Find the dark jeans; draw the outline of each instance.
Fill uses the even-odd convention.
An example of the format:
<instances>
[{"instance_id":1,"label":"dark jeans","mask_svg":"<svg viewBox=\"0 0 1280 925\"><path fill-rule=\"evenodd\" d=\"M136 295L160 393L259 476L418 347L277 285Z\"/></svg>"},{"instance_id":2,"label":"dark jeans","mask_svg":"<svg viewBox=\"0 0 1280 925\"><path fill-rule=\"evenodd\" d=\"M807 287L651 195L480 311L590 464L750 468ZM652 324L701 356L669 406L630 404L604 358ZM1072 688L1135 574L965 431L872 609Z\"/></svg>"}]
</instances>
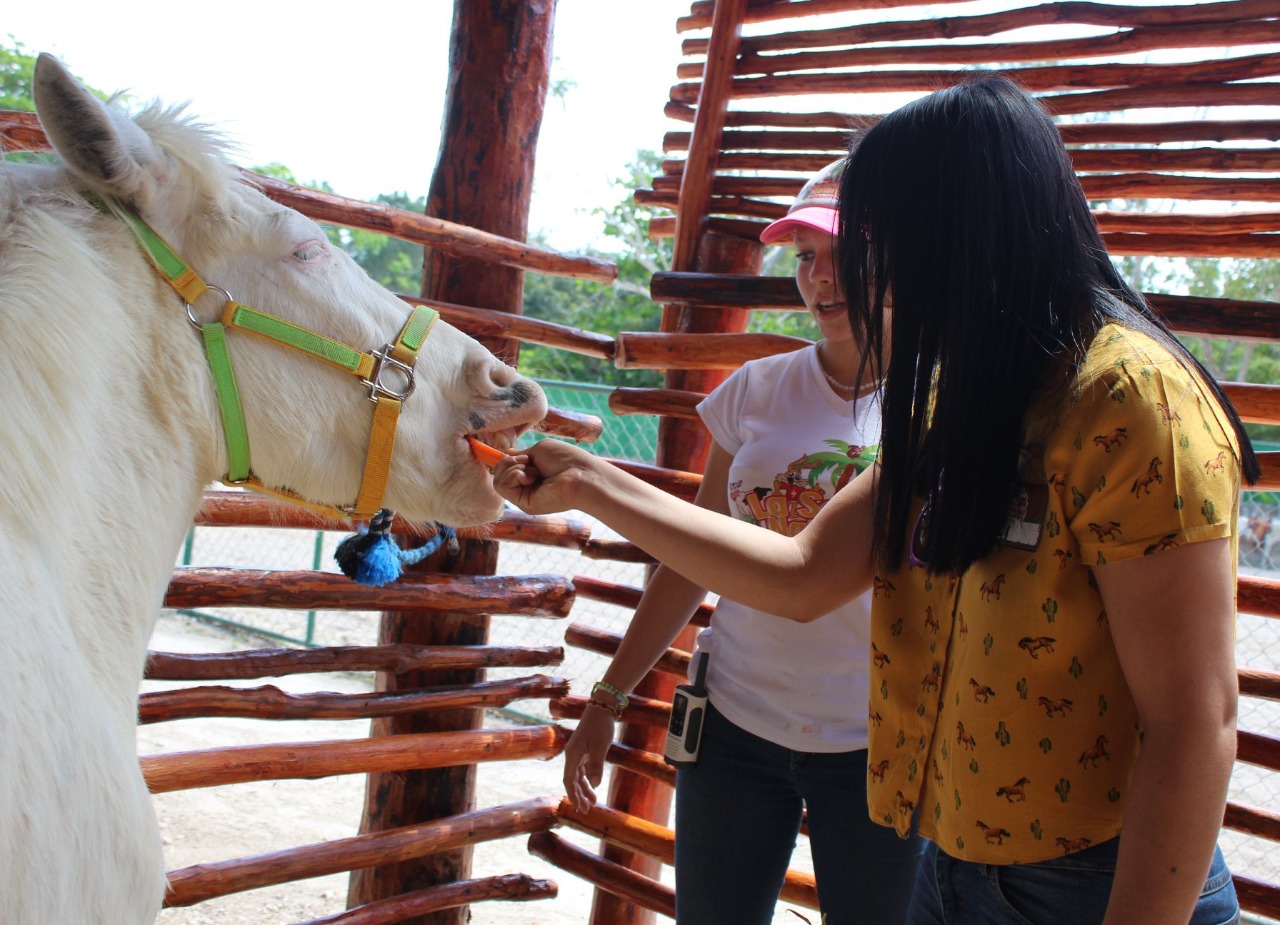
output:
<instances>
[{"instance_id":1,"label":"dark jeans","mask_svg":"<svg viewBox=\"0 0 1280 925\"><path fill-rule=\"evenodd\" d=\"M1103 920L1111 889L1120 839L1116 838L1073 854L1040 863L1012 865L991 865L955 860L929 842L921 859L921 870L909 919L910 925L1092 925ZM1234 886L1220 850L1216 850L1210 872L1189 925L1236 925L1240 920Z\"/></svg>"},{"instance_id":2,"label":"dark jeans","mask_svg":"<svg viewBox=\"0 0 1280 925\"><path fill-rule=\"evenodd\" d=\"M676 908L678 925L769 925L800 826L802 806L808 807L809 837L820 901L827 925L895 925L904 921L923 843L919 838L900 839L894 831L870 821L866 802L867 752L797 753L739 729L711 707L708 714L697 765L678 771L676 797Z\"/></svg>"}]
</instances>

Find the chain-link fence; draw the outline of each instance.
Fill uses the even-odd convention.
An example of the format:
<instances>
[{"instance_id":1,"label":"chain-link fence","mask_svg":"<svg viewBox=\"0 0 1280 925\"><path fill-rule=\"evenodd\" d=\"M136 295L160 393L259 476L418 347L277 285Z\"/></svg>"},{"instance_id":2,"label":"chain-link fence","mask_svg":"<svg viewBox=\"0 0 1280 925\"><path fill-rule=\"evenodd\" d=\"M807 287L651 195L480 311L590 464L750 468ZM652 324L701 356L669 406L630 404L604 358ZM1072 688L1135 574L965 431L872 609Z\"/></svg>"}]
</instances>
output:
<instances>
[{"instance_id":1,"label":"chain-link fence","mask_svg":"<svg viewBox=\"0 0 1280 925\"><path fill-rule=\"evenodd\" d=\"M283 529L199 528L192 531L181 561L193 565L336 571L332 553L343 535ZM299 645L373 645L377 642L379 614L370 612L223 609L199 613L199 617L269 639ZM553 406L597 415L605 420L604 437L591 448L601 455L650 463L655 456L657 419L648 415L617 417L606 406L610 387L544 382ZM622 585L642 587L645 569L643 565L587 559L572 549L504 541L497 568L500 574L584 575ZM1240 574L1280 578L1280 499L1268 493L1246 493L1242 500L1240 526ZM1239 665L1280 673L1280 621L1244 613L1238 620L1237 658ZM497 615L492 618L491 641L495 645L562 646L566 621ZM1280 880L1280 855L1267 851L1269 843L1224 829L1220 841L1234 871L1269 882ZM1280 777L1268 770L1237 763L1228 797L1235 802L1272 811L1280 810ZM607 667L607 657L566 646L564 663L552 672L569 680L575 692L585 692ZM632 609L579 598L569 619L618 633L625 631ZM1280 737L1280 704L1255 698L1241 699L1239 726L1244 730ZM588 523L593 539L617 539L607 527L579 514L569 514ZM528 701L515 706L538 719L547 719L545 701ZM527 675L528 668L491 669L490 679Z\"/></svg>"}]
</instances>

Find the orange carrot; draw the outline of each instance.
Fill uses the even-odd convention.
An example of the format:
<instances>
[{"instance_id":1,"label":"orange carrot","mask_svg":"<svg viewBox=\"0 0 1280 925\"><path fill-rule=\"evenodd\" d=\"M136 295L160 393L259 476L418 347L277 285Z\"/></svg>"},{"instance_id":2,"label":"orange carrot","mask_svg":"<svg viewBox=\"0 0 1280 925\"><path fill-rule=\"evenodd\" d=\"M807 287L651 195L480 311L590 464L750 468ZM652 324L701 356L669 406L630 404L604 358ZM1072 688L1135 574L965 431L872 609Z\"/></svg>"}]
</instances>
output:
<instances>
[{"instance_id":1,"label":"orange carrot","mask_svg":"<svg viewBox=\"0 0 1280 925\"><path fill-rule=\"evenodd\" d=\"M507 455L500 450L483 443L468 435L467 440L476 459L488 467L493 468Z\"/></svg>"}]
</instances>

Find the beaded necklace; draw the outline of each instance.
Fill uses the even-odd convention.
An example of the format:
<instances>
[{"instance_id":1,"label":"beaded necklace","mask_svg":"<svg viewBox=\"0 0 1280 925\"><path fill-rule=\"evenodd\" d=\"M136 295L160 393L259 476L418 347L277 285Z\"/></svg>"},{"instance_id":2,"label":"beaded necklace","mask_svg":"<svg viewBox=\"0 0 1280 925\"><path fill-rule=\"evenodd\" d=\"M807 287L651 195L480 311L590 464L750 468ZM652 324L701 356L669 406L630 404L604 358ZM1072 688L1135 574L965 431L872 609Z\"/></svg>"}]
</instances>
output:
<instances>
[{"instance_id":1,"label":"beaded necklace","mask_svg":"<svg viewBox=\"0 0 1280 925\"><path fill-rule=\"evenodd\" d=\"M822 364L822 350L819 346L817 353L817 357L820 371L830 386L843 401L851 402L875 390L880 385L879 381L860 386L856 384L850 385L842 382L828 372Z\"/></svg>"},{"instance_id":2,"label":"beaded necklace","mask_svg":"<svg viewBox=\"0 0 1280 925\"><path fill-rule=\"evenodd\" d=\"M846 401L851 401L857 397L857 386L845 384L829 373L823 365L823 351L820 346L817 351L817 356L819 368L826 380L834 391Z\"/></svg>"}]
</instances>

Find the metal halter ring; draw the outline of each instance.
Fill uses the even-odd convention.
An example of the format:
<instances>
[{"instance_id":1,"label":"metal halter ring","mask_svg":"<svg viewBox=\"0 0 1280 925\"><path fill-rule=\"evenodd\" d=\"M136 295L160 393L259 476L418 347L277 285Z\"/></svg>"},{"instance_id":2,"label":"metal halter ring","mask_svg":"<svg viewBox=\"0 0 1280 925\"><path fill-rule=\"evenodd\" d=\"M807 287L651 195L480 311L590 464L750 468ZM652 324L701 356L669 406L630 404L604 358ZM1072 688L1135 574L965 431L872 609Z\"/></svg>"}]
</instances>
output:
<instances>
[{"instance_id":1,"label":"metal halter ring","mask_svg":"<svg viewBox=\"0 0 1280 925\"><path fill-rule=\"evenodd\" d=\"M198 331L203 331L204 325L196 319L193 310L193 305L189 302L184 302L185 309L190 322ZM218 286L208 285L206 290L218 292L226 298L224 304L235 301L228 291Z\"/></svg>"},{"instance_id":2,"label":"metal halter ring","mask_svg":"<svg viewBox=\"0 0 1280 925\"><path fill-rule=\"evenodd\" d=\"M396 344L386 344L379 350L371 351L371 355L376 359L370 378L363 380L369 390L368 400L376 403L380 396L397 399L403 401L414 391L416 384L413 365L404 363L391 356Z\"/></svg>"}]
</instances>

